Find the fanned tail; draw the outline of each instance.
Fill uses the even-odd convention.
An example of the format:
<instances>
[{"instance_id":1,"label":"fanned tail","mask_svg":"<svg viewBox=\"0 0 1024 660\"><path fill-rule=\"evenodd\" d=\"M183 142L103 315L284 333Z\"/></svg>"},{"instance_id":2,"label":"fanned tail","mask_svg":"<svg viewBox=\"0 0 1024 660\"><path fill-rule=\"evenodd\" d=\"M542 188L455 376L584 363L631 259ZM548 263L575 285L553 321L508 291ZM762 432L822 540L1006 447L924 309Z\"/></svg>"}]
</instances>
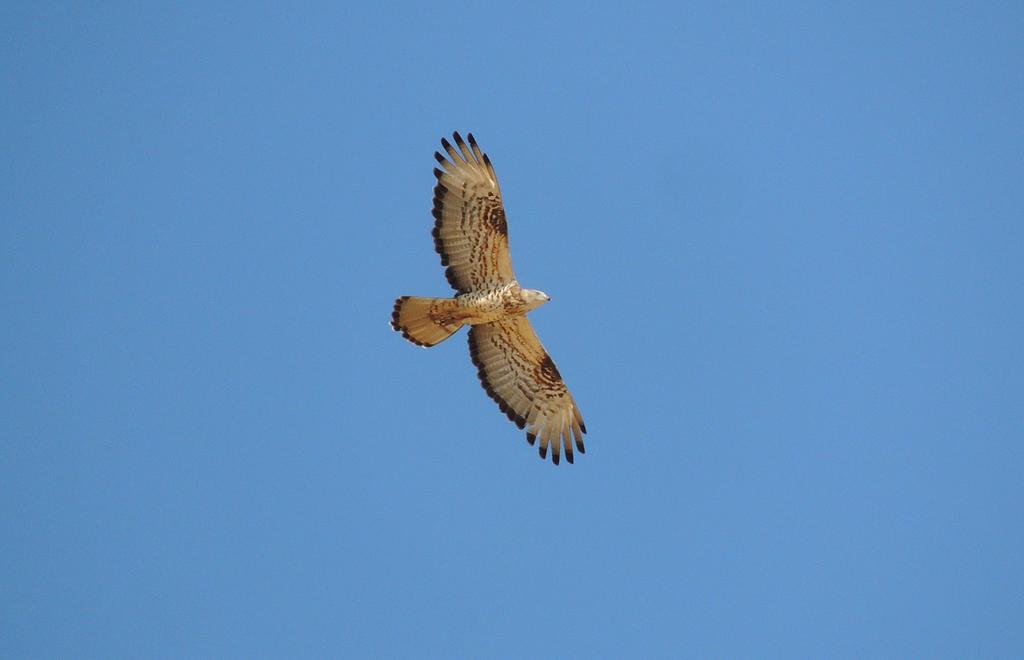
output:
<instances>
[{"instance_id":1,"label":"fanned tail","mask_svg":"<svg viewBox=\"0 0 1024 660\"><path fill-rule=\"evenodd\" d=\"M455 318L458 310L457 300L450 298L436 298L401 296L395 302L392 315L391 326L412 343L425 347L431 347L448 338L464 324Z\"/></svg>"}]
</instances>

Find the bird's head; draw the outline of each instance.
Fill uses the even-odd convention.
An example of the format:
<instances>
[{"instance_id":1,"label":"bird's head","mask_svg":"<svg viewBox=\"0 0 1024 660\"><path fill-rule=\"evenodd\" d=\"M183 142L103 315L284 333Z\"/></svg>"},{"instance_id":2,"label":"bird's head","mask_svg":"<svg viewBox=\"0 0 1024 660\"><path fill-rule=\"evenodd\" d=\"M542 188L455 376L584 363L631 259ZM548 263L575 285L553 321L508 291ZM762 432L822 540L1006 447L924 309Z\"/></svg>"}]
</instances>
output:
<instances>
[{"instance_id":1,"label":"bird's head","mask_svg":"<svg viewBox=\"0 0 1024 660\"><path fill-rule=\"evenodd\" d=\"M522 289L521 294L523 300L527 307L528 311L535 309L549 301L550 297L542 291L529 289Z\"/></svg>"}]
</instances>

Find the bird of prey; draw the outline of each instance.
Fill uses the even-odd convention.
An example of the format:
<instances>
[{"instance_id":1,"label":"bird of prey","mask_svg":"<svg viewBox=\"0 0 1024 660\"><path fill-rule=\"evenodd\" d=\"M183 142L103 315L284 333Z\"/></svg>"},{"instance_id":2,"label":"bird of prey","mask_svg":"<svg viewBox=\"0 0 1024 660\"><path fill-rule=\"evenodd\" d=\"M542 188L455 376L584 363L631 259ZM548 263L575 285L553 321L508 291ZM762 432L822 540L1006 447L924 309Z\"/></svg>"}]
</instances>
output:
<instances>
[{"instance_id":1,"label":"bird of prey","mask_svg":"<svg viewBox=\"0 0 1024 660\"><path fill-rule=\"evenodd\" d=\"M467 134L468 145L456 131L453 145L446 139L440 140L448 158L436 151L434 156L443 169L434 168L436 180L432 213L436 221L432 233L448 282L457 293L453 298L399 297L394 304L391 326L407 340L422 347L433 347L467 324L470 354L484 390L520 429L525 428L529 444L539 443L540 458L545 459L550 448L553 463L557 465L564 450L566 461L573 463L573 444L579 453L585 453L583 435L587 432L579 408L525 315L551 299L541 291L521 288L512 270L506 218L499 186L491 161L481 150L472 134Z\"/></svg>"}]
</instances>

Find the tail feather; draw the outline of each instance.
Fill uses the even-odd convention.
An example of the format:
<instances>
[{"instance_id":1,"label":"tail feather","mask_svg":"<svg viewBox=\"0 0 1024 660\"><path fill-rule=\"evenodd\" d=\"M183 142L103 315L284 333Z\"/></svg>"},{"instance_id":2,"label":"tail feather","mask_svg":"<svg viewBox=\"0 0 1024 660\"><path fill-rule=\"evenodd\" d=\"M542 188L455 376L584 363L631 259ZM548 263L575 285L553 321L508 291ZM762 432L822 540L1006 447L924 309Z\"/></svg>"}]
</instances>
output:
<instances>
[{"instance_id":1,"label":"tail feather","mask_svg":"<svg viewBox=\"0 0 1024 660\"><path fill-rule=\"evenodd\" d=\"M417 345L427 347L433 346L448 338L462 326L462 322L455 319L455 314L459 308L456 300L450 299L401 296L395 302L392 315L391 325L396 331L401 332L404 338Z\"/></svg>"}]
</instances>

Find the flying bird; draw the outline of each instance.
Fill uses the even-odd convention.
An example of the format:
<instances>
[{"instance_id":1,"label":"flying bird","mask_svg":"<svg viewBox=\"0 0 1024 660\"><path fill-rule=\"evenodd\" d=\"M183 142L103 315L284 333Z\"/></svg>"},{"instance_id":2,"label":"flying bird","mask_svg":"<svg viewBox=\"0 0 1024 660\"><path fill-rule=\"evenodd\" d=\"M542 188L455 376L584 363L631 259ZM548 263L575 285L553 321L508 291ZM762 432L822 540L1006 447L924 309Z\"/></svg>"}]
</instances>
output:
<instances>
[{"instance_id":1,"label":"flying bird","mask_svg":"<svg viewBox=\"0 0 1024 660\"><path fill-rule=\"evenodd\" d=\"M467 134L468 145L457 132L453 133L454 146L446 139L440 140L448 158L436 151L434 156L442 169L434 168L435 183L432 215L436 219L432 233L448 282L457 293L453 298L399 297L394 304L391 326L409 341L425 348L437 345L467 324L470 355L484 390L520 429L526 428L526 438L531 445L537 444L543 460L550 449L553 463L557 465L564 450L566 461L573 463L573 444L579 453L585 453L583 439L586 429L579 408L525 314L551 300L543 291L522 288L513 273L508 238L508 228L499 185L490 159L482 152L472 134Z\"/></svg>"}]
</instances>

